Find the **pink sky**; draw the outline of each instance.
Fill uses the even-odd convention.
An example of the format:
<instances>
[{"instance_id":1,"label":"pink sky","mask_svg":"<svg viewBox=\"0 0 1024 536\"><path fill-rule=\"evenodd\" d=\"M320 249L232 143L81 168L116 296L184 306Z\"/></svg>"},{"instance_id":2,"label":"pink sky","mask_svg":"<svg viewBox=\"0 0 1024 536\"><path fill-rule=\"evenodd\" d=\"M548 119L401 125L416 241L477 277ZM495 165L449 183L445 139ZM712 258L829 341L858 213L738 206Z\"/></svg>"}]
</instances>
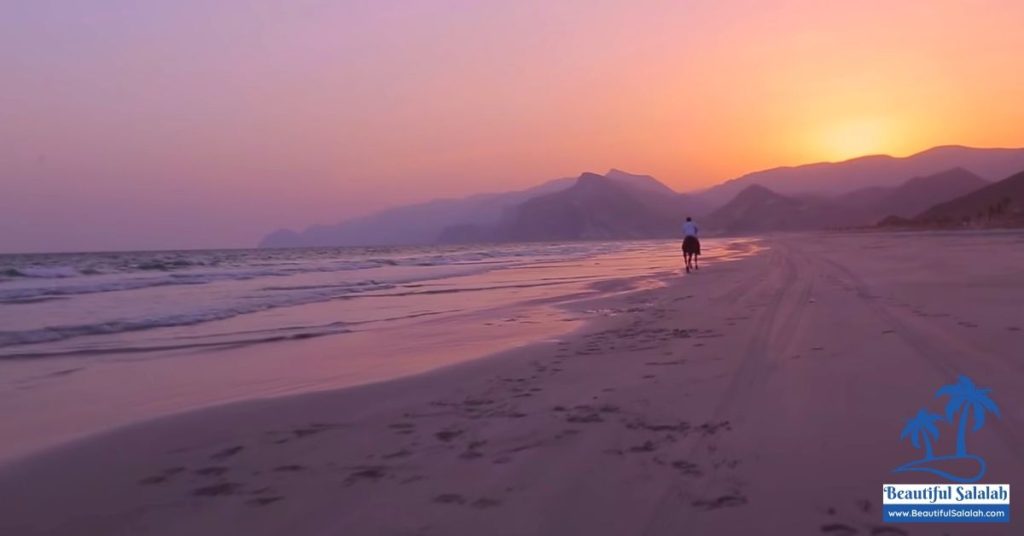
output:
<instances>
[{"instance_id":1,"label":"pink sky","mask_svg":"<svg viewBox=\"0 0 1024 536\"><path fill-rule=\"evenodd\" d=\"M1006 0L891 2L745 1L386 1L54 1L5 3L0 15L0 252L250 246L269 229L335 222L397 203L525 187L546 179L615 167L657 176L678 190L696 189L760 168L877 153L908 154L935 145L1024 146L1024 32L1024 3Z\"/></svg>"}]
</instances>

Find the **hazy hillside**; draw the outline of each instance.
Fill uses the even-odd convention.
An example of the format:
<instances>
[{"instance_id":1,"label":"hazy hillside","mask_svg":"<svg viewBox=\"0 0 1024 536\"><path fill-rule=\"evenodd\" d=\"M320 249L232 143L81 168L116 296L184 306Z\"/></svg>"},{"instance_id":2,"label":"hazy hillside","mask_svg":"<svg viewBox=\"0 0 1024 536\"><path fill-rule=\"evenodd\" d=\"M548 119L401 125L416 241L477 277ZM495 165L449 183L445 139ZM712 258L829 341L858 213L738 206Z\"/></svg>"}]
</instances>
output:
<instances>
[{"instance_id":1,"label":"hazy hillside","mask_svg":"<svg viewBox=\"0 0 1024 536\"><path fill-rule=\"evenodd\" d=\"M678 230L685 215L693 211L693 205L687 197L676 193L651 177L625 174L614 170L607 176L583 173L569 189L527 200L512 211L499 224L488 226L453 226L443 233L441 240L447 242L504 241L542 241L673 237L678 235Z\"/></svg>"},{"instance_id":2,"label":"hazy hillside","mask_svg":"<svg viewBox=\"0 0 1024 536\"><path fill-rule=\"evenodd\" d=\"M755 233L769 231L785 231L812 230L859 225L865 220L862 212L844 206L824 198L809 196L785 196L758 184L748 186L727 203L705 216L700 223L706 234L732 234Z\"/></svg>"},{"instance_id":3,"label":"hazy hillside","mask_svg":"<svg viewBox=\"0 0 1024 536\"><path fill-rule=\"evenodd\" d=\"M1003 178L1024 168L1024 149L982 149L957 146L945 146L934 148L903 158L880 155L863 157L836 163L819 163L793 167L782 167L748 174L703 191L697 196L711 206L719 206L727 202L745 188L753 184L758 184L782 194L814 193L828 195L837 195L869 187L886 187L895 186L911 177L921 177L935 174L956 167L961 167L985 179L996 180Z\"/></svg>"},{"instance_id":4,"label":"hazy hillside","mask_svg":"<svg viewBox=\"0 0 1024 536\"><path fill-rule=\"evenodd\" d=\"M514 228L524 229L529 226L525 223L517 227L511 223L521 216L520 206L531 200L564 191L578 182L577 178L564 178L547 182L535 187L519 191L493 194L482 194L460 199L438 200L395 208L333 225L314 225L300 232L282 229L270 233L259 243L261 247L428 244L438 242L472 242L494 240L512 240L504 235L495 235L496 229L500 226L509 237L521 232L536 237L524 240L544 240L539 232L513 231ZM623 189L631 198L644 205L646 210L659 214L672 213L676 219L686 216L680 210L698 216L707 210L693 198L677 193L651 176L632 174L613 168L602 178ZM634 224L623 220L624 230ZM526 210L536 210L536 205L532 205Z\"/></svg>"},{"instance_id":5,"label":"hazy hillside","mask_svg":"<svg viewBox=\"0 0 1024 536\"><path fill-rule=\"evenodd\" d=\"M930 225L967 226L987 227L1020 226L1024 225L1024 171L947 202L939 204L927 210L914 219L915 223Z\"/></svg>"},{"instance_id":6,"label":"hazy hillside","mask_svg":"<svg viewBox=\"0 0 1024 536\"><path fill-rule=\"evenodd\" d=\"M579 179L563 178L518 191L432 201L395 208L332 225L315 225L301 231L282 229L269 233L259 244L263 247L426 244L438 242L464 242L650 236L675 236L676 222L662 235L664 222L694 215L726 232L749 232L871 225L890 216L897 222L908 219L934 205L986 186L987 180L998 180L1024 168L1024 149L981 149L944 145L904 158L869 156L836 163L822 163L754 172L696 194L681 195L652 177L612 169L604 175L586 174L587 181L602 185L586 192ZM602 196L614 193L628 196L615 203ZM635 207L643 207L643 214L634 213Z\"/></svg>"},{"instance_id":7,"label":"hazy hillside","mask_svg":"<svg viewBox=\"0 0 1024 536\"><path fill-rule=\"evenodd\" d=\"M549 181L529 189L503 193L480 194L461 199L451 199L437 200L385 210L371 215L346 221L333 225L314 225L300 232L284 229L272 232L262 239L258 247L335 246L358 245L393 245L426 244L435 242L445 228L458 224L486 224L498 221L506 211L527 199L568 188L574 181L573 177Z\"/></svg>"},{"instance_id":8,"label":"hazy hillside","mask_svg":"<svg viewBox=\"0 0 1024 536\"><path fill-rule=\"evenodd\" d=\"M862 212L867 223L874 223L883 218L891 216L909 218L919 214L933 205L950 200L988 185L990 182L965 169L957 167L932 175L912 178L895 187L869 187L835 197L836 202L845 206Z\"/></svg>"}]
</instances>

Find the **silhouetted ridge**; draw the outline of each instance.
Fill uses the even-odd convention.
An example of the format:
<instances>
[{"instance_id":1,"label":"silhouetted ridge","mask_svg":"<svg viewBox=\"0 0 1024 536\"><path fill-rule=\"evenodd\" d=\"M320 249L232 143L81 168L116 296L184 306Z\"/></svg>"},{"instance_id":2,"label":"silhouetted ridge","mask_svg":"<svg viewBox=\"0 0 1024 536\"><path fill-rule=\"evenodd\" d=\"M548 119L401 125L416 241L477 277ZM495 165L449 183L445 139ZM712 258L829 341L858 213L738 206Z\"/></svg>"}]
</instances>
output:
<instances>
[{"instance_id":1,"label":"silhouetted ridge","mask_svg":"<svg viewBox=\"0 0 1024 536\"><path fill-rule=\"evenodd\" d=\"M933 148L907 157L899 158L883 155L872 155L839 162L825 162L789 167L781 167L747 174L701 192L698 196L710 206L720 206L730 200L743 189L752 184L759 184L783 195L813 194L827 196L839 195L870 187L894 187L912 177L923 177L960 167L986 180L998 180L1024 168L1024 149L974 148L959 146L943 146Z\"/></svg>"},{"instance_id":2,"label":"silhouetted ridge","mask_svg":"<svg viewBox=\"0 0 1024 536\"><path fill-rule=\"evenodd\" d=\"M914 219L914 223L929 225L982 227L1017 227L1024 226L1024 172L1019 172L1003 180L993 183L949 201L933 206Z\"/></svg>"},{"instance_id":3,"label":"silhouetted ridge","mask_svg":"<svg viewBox=\"0 0 1024 536\"><path fill-rule=\"evenodd\" d=\"M529 199L511 211L495 226L451 226L442 234L441 240L447 242L488 241L496 242L519 241L555 241L642 238L664 238L677 236L680 224L688 213L695 212L696 206L685 196L676 193L651 177L610 172L611 177L588 172L580 175L571 187L562 191Z\"/></svg>"}]
</instances>

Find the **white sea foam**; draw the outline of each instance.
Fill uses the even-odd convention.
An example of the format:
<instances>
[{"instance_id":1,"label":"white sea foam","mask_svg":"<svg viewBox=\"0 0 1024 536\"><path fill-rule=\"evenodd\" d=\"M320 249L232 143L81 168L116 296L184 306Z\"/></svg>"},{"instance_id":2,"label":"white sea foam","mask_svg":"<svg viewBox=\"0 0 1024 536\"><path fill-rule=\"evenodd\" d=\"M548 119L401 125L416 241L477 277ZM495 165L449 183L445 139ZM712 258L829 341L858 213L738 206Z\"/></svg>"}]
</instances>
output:
<instances>
[{"instance_id":1,"label":"white sea foam","mask_svg":"<svg viewBox=\"0 0 1024 536\"><path fill-rule=\"evenodd\" d=\"M539 262L560 262L628 248L628 243L613 243L537 244L484 247L442 247L166 252L29 255L0 255L0 357L73 351L77 348L92 348L97 340L107 341L98 346L114 349L127 334L200 325L265 311L375 294L392 299L405 296L488 290L484 287L438 289L423 282ZM252 337L271 340L272 325ZM174 330L175 337L185 336L186 330ZM132 335L130 344L138 344L139 337Z\"/></svg>"}]
</instances>

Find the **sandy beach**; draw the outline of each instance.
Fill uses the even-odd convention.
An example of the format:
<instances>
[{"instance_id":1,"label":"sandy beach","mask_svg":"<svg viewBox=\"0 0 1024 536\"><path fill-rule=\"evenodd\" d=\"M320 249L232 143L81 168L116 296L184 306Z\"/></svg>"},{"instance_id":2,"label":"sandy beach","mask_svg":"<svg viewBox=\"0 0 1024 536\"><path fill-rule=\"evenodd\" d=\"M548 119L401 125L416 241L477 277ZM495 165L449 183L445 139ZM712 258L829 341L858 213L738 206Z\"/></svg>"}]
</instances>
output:
<instances>
[{"instance_id":1,"label":"sandy beach","mask_svg":"<svg viewBox=\"0 0 1024 536\"><path fill-rule=\"evenodd\" d=\"M120 428L0 467L0 535L386 535L524 535L1015 534L1014 525L884 525L879 512L882 482L933 482L921 476L893 475L890 470L919 455L899 434L908 417L935 399L935 390L966 374L988 389L1003 411L969 439L971 451L986 456L989 483L1024 483L1023 362L1024 234L1013 232L953 233L792 234L764 237L762 252L736 262L712 263L692 275L675 274L664 285L577 303L571 307L601 312L569 335L403 379L338 390L218 406ZM1015 519L1024 515L1019 499L1012 508Z\"/></svg>"}]
</instances>

